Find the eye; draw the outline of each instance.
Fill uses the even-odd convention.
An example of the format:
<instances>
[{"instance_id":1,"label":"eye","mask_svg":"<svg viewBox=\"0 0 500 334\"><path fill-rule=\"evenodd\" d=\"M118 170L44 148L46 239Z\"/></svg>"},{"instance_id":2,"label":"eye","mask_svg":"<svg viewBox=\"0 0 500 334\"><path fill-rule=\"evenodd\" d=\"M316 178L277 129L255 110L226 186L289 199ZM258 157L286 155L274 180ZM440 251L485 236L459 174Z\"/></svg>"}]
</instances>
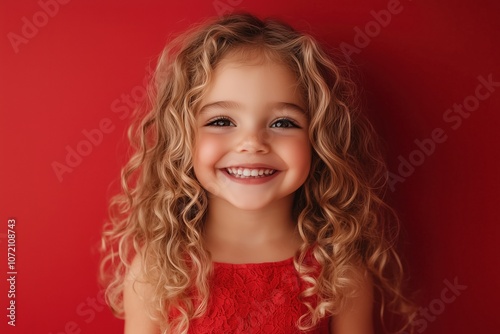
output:
<instances>
[{"instance_id":1,"label":"eye","mask_svg":"<svg viewBox=\"0 0 500 334\"><path fill-rule=\"evenodd\" d=\"M218 117L210 121L205 125L207 126L220 127L235 126L234 124L229 118L225 117Z\"/></svg>"},{"instance_id":2,"label":"eye","mask_svg":"<svg viewBox=\"0 0 500 334\"><path fill-rule=\"evenodd\" d=\"M282 118L275 121L271 126L273 128L300 128L296 123L291 120L286 118Z\"/></svg>"}]
</instances>

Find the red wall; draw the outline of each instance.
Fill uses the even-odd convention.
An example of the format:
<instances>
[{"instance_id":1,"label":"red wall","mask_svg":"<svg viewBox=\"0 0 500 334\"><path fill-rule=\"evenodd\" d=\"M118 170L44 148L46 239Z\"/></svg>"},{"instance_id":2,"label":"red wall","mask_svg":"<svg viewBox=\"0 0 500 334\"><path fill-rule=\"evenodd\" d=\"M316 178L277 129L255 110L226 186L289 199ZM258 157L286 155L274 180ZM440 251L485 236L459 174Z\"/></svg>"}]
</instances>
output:
<instances>
[{"instance_id":1,"label":"red wall","mask_svg":"<svg viewBox=\"0 0 500 334\"><path fill-rule=\"evenodd\" d=\"M387 159L395 181L391 199L400 214L403 227L403 246L410 269L410 286L415 290L423 312L419 316L419 331L427 333L491 333L499 322L496 313L499 296L498 237L500 230L495 210L500 198L498 194L499 178L498 138L500 97L499 3L495 1L366 0L266 1L262 0L176 1L91 1L73 0L54 6L55 0L4 1L0 3L0 153L0 267L2 271L0 289L0 331L10 333L121 333L123 326L101 303L96 278L98 260L97 247L109 196L117 186L109 186L118 176L126 148L124 137L127 120L122 118L133 108L133 97L140 99L147 66L161 50L168 36L207 16L218 15L216 4L226 4L224 10L235 8L263 15L279 16L302 29L307 29L331 47L343 47L361 72L368 111L386 144ZM16 220L16 327L7 326L7 229L8 219ZM68 151L77 149L88 156L68 159ZM66 169L57 177L54 165ZM85 133L93 135L93 144L89 145Z\"/></svg>"}]
</instances>

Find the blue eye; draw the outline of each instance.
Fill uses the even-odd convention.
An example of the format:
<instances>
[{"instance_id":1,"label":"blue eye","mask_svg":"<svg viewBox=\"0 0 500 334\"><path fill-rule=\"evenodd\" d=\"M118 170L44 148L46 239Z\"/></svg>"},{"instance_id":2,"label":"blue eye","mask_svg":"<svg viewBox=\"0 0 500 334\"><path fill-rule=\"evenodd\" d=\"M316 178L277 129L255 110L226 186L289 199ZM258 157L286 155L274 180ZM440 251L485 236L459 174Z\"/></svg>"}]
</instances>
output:
<instances>
[{"instance_id":1,"label":"blue eye","mask_svg":"<svg viewBox=\"0 0 500 334\"><path fill-rule=\"evenodd\" d=\"M281 119L279 119L274 122L271 126L273 128L300 128L297 124L290 120L285 118Z\"/></svg>"},{"instance_id":2,"label":"blue eye","mask_svg":"<svg viewBox=\"0 0 500 334\"><path fill-rule=\"evenodd\" d=\"M234 126L234 123L230 122L232 121L225 117L220 117L213 120L206 124L206 126L221 127Z\"/></svg>"}]
</instances>

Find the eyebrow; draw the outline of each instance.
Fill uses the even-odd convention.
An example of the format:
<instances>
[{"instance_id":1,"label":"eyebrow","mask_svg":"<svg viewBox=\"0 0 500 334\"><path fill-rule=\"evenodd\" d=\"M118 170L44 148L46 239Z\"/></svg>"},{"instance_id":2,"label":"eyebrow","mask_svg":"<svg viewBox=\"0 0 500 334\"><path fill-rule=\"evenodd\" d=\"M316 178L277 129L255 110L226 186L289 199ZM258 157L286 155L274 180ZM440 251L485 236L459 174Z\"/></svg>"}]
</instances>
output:
<instances>
[{"instance_id":1,"label":"eyebrow","mask_svg":"<svg viewBox=\"0 0 500 334\"><path fill-rule=\"evenodd\" d=\"M204 105L200 110L199 113L203 113L208 111L208 109L214 109L218 108L223 109L242 109L242 106L238 103L234 101L218 101ZM307 114L303 108L296 104L288 102L278 102L272 104L272 109L277 110L289 109L303 114Z\"/></svg>"},{"instance_id":2,"label":"eyebrow","mask_svg":"<svg viewBox=\"0 0 500 334\"><path fill-rule=\"evenodd\" d=\"M241 105L234 101L218 101L216 102L210 103L205 105L200 109L200 113L206 112L209 109L218 109L216 108L225 109L242 109Z\"/></svg>"}]
</instances>

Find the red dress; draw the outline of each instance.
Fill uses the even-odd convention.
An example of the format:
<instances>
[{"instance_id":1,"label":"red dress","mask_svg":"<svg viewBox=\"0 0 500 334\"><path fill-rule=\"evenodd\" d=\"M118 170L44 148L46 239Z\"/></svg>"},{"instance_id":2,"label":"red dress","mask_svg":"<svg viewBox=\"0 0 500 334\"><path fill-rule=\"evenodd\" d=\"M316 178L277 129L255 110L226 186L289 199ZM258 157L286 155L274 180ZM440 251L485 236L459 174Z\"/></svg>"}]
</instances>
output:
<instances>
[{"instance_id":1,"label":"red dress","mask_svg":"<svg viewBox=\"0 0 500 334\"><path fill-rule=\"evenodd\" d=\"M210 301L204 317L191 320L189 334L212 333L216 334L233 333L247 333L286 334L301 333L295 325L300 316L306 312L306 308L298 297L303 288L303 286L293 265L293 257L284 261L253 264L240 264L214 263L214 274L212 278L211 295ZM328 334L328 319L324 319L315 329L306 333L319 334Z\"/></svg>"}]
</instances>

